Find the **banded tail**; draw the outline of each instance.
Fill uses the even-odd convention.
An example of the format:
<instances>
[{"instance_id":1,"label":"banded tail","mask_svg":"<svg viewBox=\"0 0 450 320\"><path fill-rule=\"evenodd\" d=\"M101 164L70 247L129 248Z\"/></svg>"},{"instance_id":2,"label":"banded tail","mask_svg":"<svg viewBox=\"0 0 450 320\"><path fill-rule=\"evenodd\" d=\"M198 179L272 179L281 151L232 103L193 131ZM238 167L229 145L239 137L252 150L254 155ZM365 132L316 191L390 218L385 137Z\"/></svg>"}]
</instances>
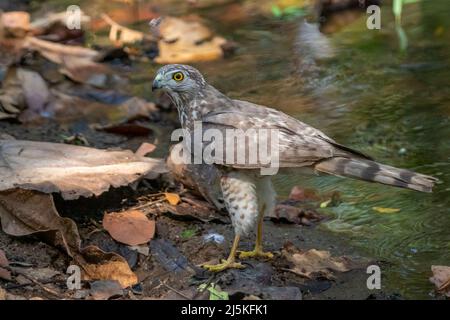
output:
<instances>
[{"instance_id":1,"label":"banded tail","mask_svg":"<svg viewBox=\"0 0 450 320\"><path fill-rule=\"evenodd\" d=\"M405 169L401 169L386 165L381 164L374 161L364 159L356 158L334 157L323 161L315 165L315 169L318 171L334 175L348 177L366 181L375 182L398 187L410 189L423 192L432 192L433 185L439 180L434 177L413 172Z\"/></svg>"}]
</instances>

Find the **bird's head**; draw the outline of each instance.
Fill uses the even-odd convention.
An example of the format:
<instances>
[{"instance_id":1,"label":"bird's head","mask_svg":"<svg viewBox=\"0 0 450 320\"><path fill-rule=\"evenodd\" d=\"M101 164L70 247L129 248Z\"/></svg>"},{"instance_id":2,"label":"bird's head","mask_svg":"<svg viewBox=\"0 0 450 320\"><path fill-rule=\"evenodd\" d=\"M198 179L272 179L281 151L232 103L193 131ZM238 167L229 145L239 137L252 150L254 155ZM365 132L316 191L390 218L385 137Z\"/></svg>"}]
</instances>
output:
<instances>
[{"instance_id":1,"label":"bird's head","mask_svg":"<svg viewBox=\"0 0 450 320\"><path fill-rule=\"evenodd\" d=\"M194 95L202 89L207 84L199 71L191 66L178 64L171 64L163 66L159 69L154 79L152 86L152 91L159 90L165 91L171 96L175 98L178 96L190 96Z\"/></svg>"}]
</instances>

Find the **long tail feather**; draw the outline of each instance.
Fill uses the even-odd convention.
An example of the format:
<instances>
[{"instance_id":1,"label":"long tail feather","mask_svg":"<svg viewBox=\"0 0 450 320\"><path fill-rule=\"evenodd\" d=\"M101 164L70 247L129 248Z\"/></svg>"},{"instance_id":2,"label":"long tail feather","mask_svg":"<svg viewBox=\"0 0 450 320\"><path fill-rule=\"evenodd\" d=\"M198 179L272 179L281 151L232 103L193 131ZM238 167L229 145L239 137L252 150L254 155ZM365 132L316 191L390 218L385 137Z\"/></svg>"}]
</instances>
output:
<instances>
[{"instance_id":1,"label":"long tail feather","mask_svg":"<svg viewBox=\"0 0 450 320\"><path fill-rule=\"evenodd\" d=\"M433 185L439 180L433 177L413 172L405 169L401 169L386 165L381 164L370 160L362 159L354 159L342 157L335 157L316 164L314 168L318 171L334 175L348 177L367 181L376 182L388 185L415 190L423 192L432 192Z\"/></svg>"}]
</instances>

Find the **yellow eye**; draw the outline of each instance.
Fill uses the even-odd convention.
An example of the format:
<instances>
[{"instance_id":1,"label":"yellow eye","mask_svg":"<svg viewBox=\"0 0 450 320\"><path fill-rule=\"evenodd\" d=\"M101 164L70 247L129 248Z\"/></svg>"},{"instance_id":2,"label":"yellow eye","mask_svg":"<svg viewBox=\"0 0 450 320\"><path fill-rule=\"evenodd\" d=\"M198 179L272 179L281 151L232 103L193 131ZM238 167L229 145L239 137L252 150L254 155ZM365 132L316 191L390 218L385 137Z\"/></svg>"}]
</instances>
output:
<instances>
[{"instance_id":1,"label":"yellow eye","mask_svg":"<svg viewBox=\"0 0 450 320\"><path fill-rule=\"evenodd\" d=\"M182 81L184 78L184 74L181 72L178 72L174 73L172 77L173 79L174 80L178 82Z\"/></svg>"}]
</instances>

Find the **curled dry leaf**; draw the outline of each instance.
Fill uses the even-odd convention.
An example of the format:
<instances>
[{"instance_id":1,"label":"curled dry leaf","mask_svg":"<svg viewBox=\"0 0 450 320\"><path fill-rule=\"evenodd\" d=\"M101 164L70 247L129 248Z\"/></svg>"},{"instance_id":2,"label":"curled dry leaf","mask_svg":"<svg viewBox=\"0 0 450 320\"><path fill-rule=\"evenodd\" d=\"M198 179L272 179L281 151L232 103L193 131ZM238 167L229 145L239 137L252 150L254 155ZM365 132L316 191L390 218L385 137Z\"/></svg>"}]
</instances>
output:
<instances>
[{"instance_id":1,"label":"curled dry leaf","mask_svg":"<svg viewBox=\"0 0 450 320\"><path fill-rule=\"evenodd\" d=\"M108 231L112 238L122 243L134 246L146 243L155 236L155 221L149 220L143 212L136 210L130 210L130 211L110 213L104 215L103 222L103 227Z\"/></svg>"},{"instance_id":2,"label":"curled dry leaf","mask_svg":"<svg viewBox=\"0 0 450 320\"><path fill-rule=\"evenodd\" d=\"M339 257L332 257L330 252L313 249L303 251L296 248L289 242L282 250L282 255L294 266L289 271L307 278L320 277L324 277L328 279L332 279L333 275L331 271L346 272L355 269L363 267L364 263L356 262L345 256Z\"/></svg>"},{"instance_id":3,"label":"curled dry leaf","mask_svg":"<svg viewBox=\"0 0 450 320\"><path fill-rule=\"evenodd\" d=\"M6 190L14 188L19 188L35 190L47 193L60 192L65 200L76 199L81 196L88 197L93 195L97 196L106 191L111 187L118 187L131 184L142 178L150 179L155 178L166 171L163 161L159 159L153 159L146 157L139 157L127 150L119 151L102 150L80 146L52 143L17 140L0 140L0 190Z\"/></svg>"},{"instance_id":4,"label":"curled dry leaf","mask_svg":"<svg viewBox=\"0 0 450 320\"><path fill-rule=\"evenodd\" d=\"M448 266L440 266L432 265L431 268L433 275L430 279L430 281L434 284L435 284L437 290L442 292L448 297L450 297L450 267Z\"/></svg>"},{"instance_id":5,"label":"curled dry leaf","mask_svg":"<svg viewBox=\"0 0 450 320\"><path fill-rule=\"evenodd\" d=\"M138 278L130 268L128 264L124 258L114 253L106 253L94 246L88 246L81 251L84 260L83 265L83 278L86 280L117 280L123 288L135 285L138 281Z\"/></svg>"},{"instance_id":6,"label":"curled dry leaf","mask_svg":"<svg viewBox=\"0 0 450 320\"><path fill-rule=\"evenodd\" d=\"M61 218L55 208L52 196L35 191L18 189L11 189L0 192L0 216L1 226L4 232L10 235L17 236L24 236L40 232L47 233L56 245L60 245L66 249L67 253L71 256L77 251L81 241L75 224L70 218Z\"/></svg>"},{"instance_id":7,"label":"curled dry leaf","mask_svg":"<svg viewBox=\"0 0 450 320\"><path fill-rule=\"evenodd\" d=\"M166 200L172 205L176 206L181 200L179 195L174 193L164 193Z\"/></svg>"}]
</instances>

